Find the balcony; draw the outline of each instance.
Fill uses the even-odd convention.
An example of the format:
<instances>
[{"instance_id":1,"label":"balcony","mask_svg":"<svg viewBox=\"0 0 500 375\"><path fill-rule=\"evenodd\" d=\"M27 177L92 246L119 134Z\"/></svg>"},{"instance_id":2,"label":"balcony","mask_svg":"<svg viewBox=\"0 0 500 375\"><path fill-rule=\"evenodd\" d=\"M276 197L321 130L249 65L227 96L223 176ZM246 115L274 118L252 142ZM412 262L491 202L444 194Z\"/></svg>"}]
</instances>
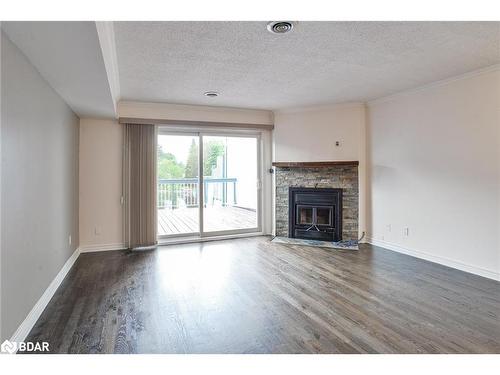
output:
<instances>
[{"instance_id":1,"label":"balcony","mask_svg":"<svg viewBox=\"0 0 500 375\"><path fill-rule=\"evenodd\" d=\"M199 232L199 183L197 178L183 178L181 179L162 179L158 180L157 200L158 204L158 236L178 235ZM204 225L205 231L223 231L237 229L253 228L257 227L257 217L255 208L251 207L247 204L238 204L238 180L234 178L217 178L205 177L204 182Z\"/></svg>"}]
</instances>

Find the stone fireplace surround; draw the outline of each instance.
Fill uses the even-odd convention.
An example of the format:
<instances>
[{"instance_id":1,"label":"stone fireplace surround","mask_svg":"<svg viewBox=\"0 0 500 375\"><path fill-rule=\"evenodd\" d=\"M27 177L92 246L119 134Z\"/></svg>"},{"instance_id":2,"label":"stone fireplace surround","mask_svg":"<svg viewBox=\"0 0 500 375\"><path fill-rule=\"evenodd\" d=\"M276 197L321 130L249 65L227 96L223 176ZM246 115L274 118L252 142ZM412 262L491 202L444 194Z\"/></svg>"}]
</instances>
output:
<instances>
[{"instance_id":1,"label":"stone fireplace surround","mask_svg":"<svg viewBox=\"0 0 500 375\"><path fill-rule=\"evenodd\" d=\"M324 188L342 188L342 240L358 240L358 234L359 189L358 180L358 161L347 161L337 162L333 161L331 162L277 162L273 163L275 170L275 205L276 235L279 236L288 237L289 233L289 219L288 215L289 193L289 187Z\"/></svg>"}]
</instances>

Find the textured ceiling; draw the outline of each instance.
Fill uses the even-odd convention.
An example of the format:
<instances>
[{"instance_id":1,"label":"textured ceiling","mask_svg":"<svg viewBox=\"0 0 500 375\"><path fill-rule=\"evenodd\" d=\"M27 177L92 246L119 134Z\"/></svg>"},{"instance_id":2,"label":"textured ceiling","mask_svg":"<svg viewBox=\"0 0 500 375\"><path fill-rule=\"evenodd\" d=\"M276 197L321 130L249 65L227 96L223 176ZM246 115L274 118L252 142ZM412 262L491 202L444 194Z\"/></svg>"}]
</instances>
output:
<instances>
[{"instance_id":1,"label":"textured ceiling","mask_svg":"<svg viewBox=\"0 0 500 375\"><path fill-rule=\"evenodd\" d=\"M275 36L266 30L266 22L114 22L122 100L130 100L274 109L342 102L370 100L495 64L500 63L500 22L298 22L291 33ZM210 90L220 91L219 98L205 98L202 93Z\"/></svg>"}]
</instances>

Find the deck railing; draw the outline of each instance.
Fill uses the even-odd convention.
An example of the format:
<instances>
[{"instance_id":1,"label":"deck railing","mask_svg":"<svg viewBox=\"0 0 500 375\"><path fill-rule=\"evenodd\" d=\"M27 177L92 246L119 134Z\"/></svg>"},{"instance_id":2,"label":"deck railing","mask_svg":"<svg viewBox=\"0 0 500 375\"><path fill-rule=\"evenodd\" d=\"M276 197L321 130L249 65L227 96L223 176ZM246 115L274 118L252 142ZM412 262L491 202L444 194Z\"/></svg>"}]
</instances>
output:
<instances>
[{"instance_id":1,"label":"deck railing","mask_svg":"<svg viewBox=\"0 0 500 375\"><path fill-rule=\"evenodd\" d=\"M159 179L158 182L157 198L158 208L166 208L195 207L199 205L199 183L197 178L184 178L180 179ZM204 199L205 205L212 205L219 203L225 206L228 204L237 204L237 178L218 178L204 177Z\"/></svg>"}]
</instances>

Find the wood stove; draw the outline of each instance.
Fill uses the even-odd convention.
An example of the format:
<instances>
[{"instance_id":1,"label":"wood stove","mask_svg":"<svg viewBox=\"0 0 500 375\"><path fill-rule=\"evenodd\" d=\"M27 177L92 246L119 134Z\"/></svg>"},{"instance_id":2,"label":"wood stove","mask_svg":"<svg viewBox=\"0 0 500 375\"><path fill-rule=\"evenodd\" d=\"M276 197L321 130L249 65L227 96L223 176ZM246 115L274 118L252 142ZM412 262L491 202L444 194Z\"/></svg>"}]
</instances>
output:
<instances>
[{"instance_id":1,"label":"wood stove","mask_svg":"<svg viewBox=\"0 0 500 375\"><path fill-rule=\"evenodd\" d=\"M311 188L289 187L289 237L294 238L311 239L329 241L340 241L342 238L342 189L326 188Z\"/></svg>"}]
</instances>

